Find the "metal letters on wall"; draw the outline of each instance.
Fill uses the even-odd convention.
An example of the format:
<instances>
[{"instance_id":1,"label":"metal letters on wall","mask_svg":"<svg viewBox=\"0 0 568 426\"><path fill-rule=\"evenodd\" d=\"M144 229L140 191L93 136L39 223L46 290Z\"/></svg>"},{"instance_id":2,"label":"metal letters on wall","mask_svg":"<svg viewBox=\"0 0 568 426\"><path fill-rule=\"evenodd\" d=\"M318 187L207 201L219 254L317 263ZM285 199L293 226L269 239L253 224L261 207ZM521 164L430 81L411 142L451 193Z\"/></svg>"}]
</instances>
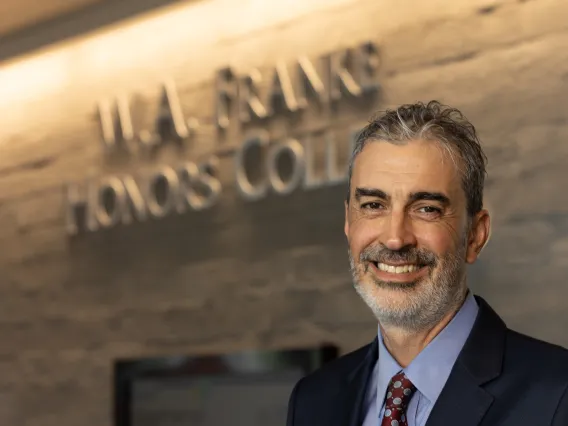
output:
<instances>
[{"instance_id":1,"label":"metal letters on wall","mask_svg":"<svg viewBox=\"0 0 568 426\"><path fill-rule=\"evenodd\" d=\"M332 109L344 101L361 101L379 89L378 72L380 62L378 46L368 41L358 46L331 53L313 61L303 55L293 65L279 61L271 71L264 86L261 71L254 69L239 77L230 67L216 71L215 81L213 121L218 135L226 132L233 126L250 128L242 135L242 143L230 149L219 148L206 159L198 163L191 161L161 167L141 176L118 174L66 185L66 228L69 235L76 235L82 230L90 232L144 220L206 209L215 205L222 193L222 185L218 176L219 156L230 155L234 166L233 181L237 192L244 200L253 201L262 199L270 193L281 195L288 194L299 188L312 189L344 182L346 178L345 167L339 167L338 150L341 145L350 152L356 128L352 132L350 141L339 144L331 122L300 134L272 138L266 124L280 116L300 114L312 105ZM135 129L130 96L125 96L100 102L97 108L104 156L124 155L131 156L154 151L173 140L182 145L190 143L200 128L197 118L185 116L175 83L168 81L162 87L156 116L150 129ZM263 177L259 181L251 182L245 159L254 150L264 152L262 163L255 166ZM291 163L289 176L284 180L277 166L283 157L287 157ZM317 158L313 143L316 137L324 140L323 158ZM324 173L315 173L315 161L324 161ZM77 214L80 208L84 209L85 215Z\"/></svg>"}]
</instances>

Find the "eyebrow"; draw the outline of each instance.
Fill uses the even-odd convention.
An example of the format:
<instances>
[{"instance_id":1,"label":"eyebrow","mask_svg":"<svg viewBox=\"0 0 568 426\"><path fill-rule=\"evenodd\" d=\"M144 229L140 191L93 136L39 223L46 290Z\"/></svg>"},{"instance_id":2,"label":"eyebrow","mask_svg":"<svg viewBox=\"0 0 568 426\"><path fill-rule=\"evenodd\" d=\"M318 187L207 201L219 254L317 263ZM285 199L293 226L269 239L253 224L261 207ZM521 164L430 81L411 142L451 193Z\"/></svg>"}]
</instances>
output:
<instances>
[{"instance_id":1,"label":"eyebrow","mask_svg":"<svg viewBox=\"0 0 568 426\"><path fill-rule=\"evenodd\" d=\"M448 196L440 192L435 192L421 191L419 192L411 193L409 197L409 201L412 202L425 200L432 201L436 201L446 206L450 204L450 200Z\"/></svg>"},{"instance_id":2,"label":"eyebrow","mask_svg":"<svg viewBox=\"0 0 568 426\"><path fill-rule=\"evenodd\" d=\"M440 192L420 191L409 194L408 201L411 203L424 200L429 201L437 201L445 206L450 205L450 201L449 197L444 194ZM359 187L355 189L355 198L358 202L362 197L373 197L383 199L387 201L391 200L391 196L384 191L377 188L369 188Z\"/></svg>"},{"instance_id":3,"label":"eyebrow","mask_svg":"<svg viewBox=\"0 0 568 426\"><path fill-rule=\"evenodd\" d=\"M358 202L361 198L366 197L371 197L380 198L386 200L390 200L390 196L382 190L374 188L369 188L357 187L355 190L355 198Z\"/></svg>"}]
</instances>

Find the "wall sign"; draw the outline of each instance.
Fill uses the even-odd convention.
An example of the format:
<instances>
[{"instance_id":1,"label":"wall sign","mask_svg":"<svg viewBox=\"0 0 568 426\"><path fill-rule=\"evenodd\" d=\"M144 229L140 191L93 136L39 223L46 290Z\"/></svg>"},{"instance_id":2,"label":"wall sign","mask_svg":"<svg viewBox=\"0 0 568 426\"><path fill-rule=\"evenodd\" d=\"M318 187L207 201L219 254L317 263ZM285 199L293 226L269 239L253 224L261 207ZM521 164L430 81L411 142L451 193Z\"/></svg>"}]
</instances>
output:
<instances>
[{"instance_id":1,"label":"wall sign","mask_svg":"<svg viewBox=\"0 0 568 426\"><path fill-rule=\"evenodd\" d=\"M270 70L268 82L256 68L243 75L238 75L229 67L215 72L214 110L211 115L217 134L221 137L236 128L242 130L242 143L228 149L221 146L204 160L164 166L140 175L114 174L87 181L68 184L65 189L66 228L69 235L129 224L133 222L211 208L221 196L223 188L219 173L219 158L229 156L233 161L232 182L241 198L251 201L261 200L270 193L284 195L299 188L308 189L345 182L345 168L338 165L338 147L351 151L351 143L339 142L334 132L333 117L323 125L299 135L273 137L268 130L270 123L280 117L298 117L311 106L333 110L343 101L362 101L378 92L379 49L374 43L367 42L358 46L327 54L314 61L302 56L293 64L279 62ZM158 111L150 129L135 129L130 98L125 96L100 102L97 108L104 156L109 159L117 156L135 157L158 151L167 144L176 143L183 147L192 144L200 128L197 118L185 116L175 84L170 81L162 85ZM323 159L317 159L313 141L316 137L324 140ZM261 163L251 167L246 158L254 151L263 153ZM287 178L282 177L279 165L285 156L289 163ZM314 170L315 160L324 161L324 172L317 176ZM260 173L261 179L250 179L251 173ZM78 213L83 207L85 215Z\"/></svg>"}]
</instances>

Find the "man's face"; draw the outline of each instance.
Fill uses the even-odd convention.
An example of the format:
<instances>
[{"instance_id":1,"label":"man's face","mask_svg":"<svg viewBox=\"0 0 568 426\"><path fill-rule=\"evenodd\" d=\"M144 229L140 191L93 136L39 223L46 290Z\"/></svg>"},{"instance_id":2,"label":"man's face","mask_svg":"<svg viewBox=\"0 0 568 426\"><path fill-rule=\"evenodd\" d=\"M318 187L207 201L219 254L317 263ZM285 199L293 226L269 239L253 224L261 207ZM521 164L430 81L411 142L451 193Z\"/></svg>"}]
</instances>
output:
<instances>
[{"instance_id":1,"label":"man's face","mask_svg":"<svg viewBox=\"0 0 568 426\"><path fill-rule=\"evenodd\" d=\"M465 263L474 261L487 238L489 222L486 212L479 213L469 224L466 207L466 197L461 185L458 156L454 160L439 143L428 141L411 141L403 145L396 145L386 142L372 142L367 144L356 158L352 171L350 201L346 208L345 232L348 239L351 270L356 290L371 308L383 326L395 326L412 332L435 325L461 300L465 291Z\"/></svg>"}]
</instances>

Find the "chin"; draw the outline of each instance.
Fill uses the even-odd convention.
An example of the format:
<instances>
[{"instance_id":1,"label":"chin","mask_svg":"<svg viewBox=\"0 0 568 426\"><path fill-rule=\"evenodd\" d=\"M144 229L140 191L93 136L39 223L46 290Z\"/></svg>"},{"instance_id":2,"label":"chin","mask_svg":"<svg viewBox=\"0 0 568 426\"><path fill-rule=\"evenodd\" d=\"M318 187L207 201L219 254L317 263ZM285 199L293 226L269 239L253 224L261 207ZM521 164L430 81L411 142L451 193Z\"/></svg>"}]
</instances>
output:
<instances>
[{"instance_id":1,"label":"chin","mask_svg":"<svg viewBox=\"0 0 568 426\"><path fill-rule=\"evenodd\" d=\"M377 283L372 281L360 282L354 286L359 295L372 311L379 320L384 320L387 318L398 318L397 322L406 317L414 317L418 311L427 310L427 305L434 301L430 298L427 283L421 280L406 282L383 282Z\"/></svg>"},{"instance_id":2,"label":"chin","mask_svg":"<svg viewBox=\"0 0 568 426\"><path fill-rule=\"evenodd\" d=\"M384 291L392 293L406 294L415 290L420 286L420 280L416 280L412 281L384 281L373 283L379 291Z\"/></svg>"},{"instance_id":3,"label":"chin","mask_svg":"<svg viewBox=\"0 0 568 426\"><path fill-rule=\"evenodd\" d=\"M380 310L389 310L393 309L397 311L413 305L414 296L420 286L420 282L414 281L409 282L383 282L379 283L371 282L360 282L355 287L358 293L373 311Z\"/></svg>"},{"instance_id":4,"label":"chin","mask_svg":"<svg viewBox=\"0 0 568 426\"><path fill-rule=\"evenodd\" d=\"M374 296L376 300L376 304L381 308L385 310L396 310L407 309L415 304L416 295L418 295L417 291L418 283L409 283L404 286L398 282L391 286L386 286L377 288Z\"/></svg>"}]
</instances>

